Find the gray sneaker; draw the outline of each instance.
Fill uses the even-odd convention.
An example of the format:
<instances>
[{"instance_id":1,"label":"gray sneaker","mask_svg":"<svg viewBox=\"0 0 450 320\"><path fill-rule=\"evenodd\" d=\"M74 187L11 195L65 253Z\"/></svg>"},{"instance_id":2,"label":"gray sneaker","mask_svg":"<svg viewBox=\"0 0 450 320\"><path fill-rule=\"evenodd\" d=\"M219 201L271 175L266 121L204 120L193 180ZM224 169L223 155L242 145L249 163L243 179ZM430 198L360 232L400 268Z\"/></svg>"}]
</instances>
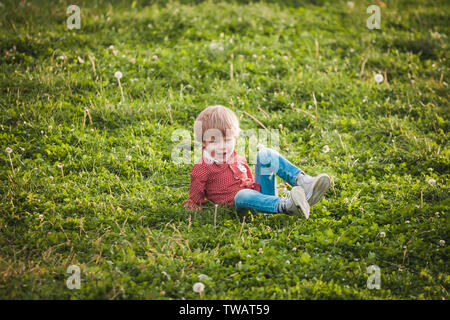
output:
<instances>
[{"instance_id":1,"label":"gray sneaker","mask_svg":"<svg viewBox=\"0 0 450 320\"><path fill-rule=\"evenodd\" d=\"M306 194L306 198L310 206L316 204L323 196L326 192L330 186L331 182L330 178L327 174L323 173L314 177L301 173L298 179L298 185L304 188Z\"/></svg>"},{"instance_id":2,"label":"gray sneaker","mask_svg":"<svg viewBox=\"0 0 450 320\"><path fill-rule=\"evenodd\" d=\"M299 216L301 217L304 216L309 220L310 206L306 198L305 192L303 188L298 186L294 186L291 190L285 206L285 212L288 214Z\"/></svg>"}]
</instances>

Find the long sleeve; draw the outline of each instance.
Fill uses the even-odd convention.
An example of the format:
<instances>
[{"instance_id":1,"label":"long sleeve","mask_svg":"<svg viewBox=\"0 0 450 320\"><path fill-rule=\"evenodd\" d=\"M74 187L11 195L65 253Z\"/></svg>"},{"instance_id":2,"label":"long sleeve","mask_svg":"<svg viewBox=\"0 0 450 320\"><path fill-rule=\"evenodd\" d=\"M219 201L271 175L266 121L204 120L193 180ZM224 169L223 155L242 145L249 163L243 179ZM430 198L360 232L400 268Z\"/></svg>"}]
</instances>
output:
<instances>
[{"instance_id":1,"label":"long sleeve","mask_svg":"<svg viewBox=\"0 0 450 320\"><path fill-rule=\"evenodd\" d=\"M199 164L195 164L190 175L191 179L189 198L184 202L184 209L192 211L202 211L202 206L207 202L205 198L206 194L205 190L207 179L207 172L204 166Z\"/></svg>"}]
</instances>

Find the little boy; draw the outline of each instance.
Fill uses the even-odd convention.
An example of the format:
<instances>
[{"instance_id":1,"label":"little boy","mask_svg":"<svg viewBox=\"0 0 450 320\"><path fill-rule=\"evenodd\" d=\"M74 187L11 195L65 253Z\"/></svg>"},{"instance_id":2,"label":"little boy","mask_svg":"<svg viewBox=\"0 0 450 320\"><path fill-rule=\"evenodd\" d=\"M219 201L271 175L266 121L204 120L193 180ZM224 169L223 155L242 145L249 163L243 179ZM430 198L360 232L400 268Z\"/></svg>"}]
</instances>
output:
<instances>
[{"instance_id":1,"label":"little boy","mask_svg":"<svg viewBox=\"0 0 450 320\"><path fill-rule=\"evenodd\" d=\"M330 186L330 177L324 173L314 177L306 175L304 171L293 165L276 151L269 148L262 148L257 154L254 179L245 157L238 155L235 150L236 140L240 133L239 122L237 117L233 111L226 107L219 105L207 107L199 114L194 124L195 139L202 143L202 158L194 166L190 175L191 179L190 192L188 199L184 203L185 210L201 211L204 204L209 200L216 204L221 204L229 207L234 204L236 210L249 210L253 213L284 213L309 218L310 207L319 201ZM293 187L288 197L278 197L275 185L276 174Z\"/></svg>"}]
</instances>

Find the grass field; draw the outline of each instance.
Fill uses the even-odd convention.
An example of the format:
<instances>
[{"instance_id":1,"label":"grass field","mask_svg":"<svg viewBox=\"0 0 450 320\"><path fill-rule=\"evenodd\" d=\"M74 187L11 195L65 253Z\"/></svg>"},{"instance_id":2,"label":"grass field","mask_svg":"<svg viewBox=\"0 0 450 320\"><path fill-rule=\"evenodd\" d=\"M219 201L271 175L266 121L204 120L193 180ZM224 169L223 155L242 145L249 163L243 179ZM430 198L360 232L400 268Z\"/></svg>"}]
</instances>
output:
<instances>
[{"instance_id":1,"label":"grass field","mask_svg":"<svg viewBox=\"0 0 450 320\"><path fill-rule=\"evenodd\" d=\"M0 24L0 299L449 299L450 280L449 157L449 1L254 1L219 2L215 1L77 1L81 15L81 29L67 30L67 1L1 1ZM247 112L269 129L279 129L279 152L310 175L327 172L334 182L324 199L312 208L309 221L286 215L237 215L233 209L220 208L214 223L214 204L208 203L201 214L189 214L182 206L188 196L192 164L175 164L171 157L174 129L192 130L194 119L207 105L222 104L237 112L242 130L263 129ZM366 8L373 3L381 8L381 29L368 29ZM80 266L81 289L68 289L69 265ZM380 289L368 289L370 265L380 267ZM201 294L193 291L193 285L200 281L206 286ZM114 75L119 70L123 75L120 81L124 96ZM377 74L384 75L380 84L374 80Z\"/></svg>"}]
</instances>

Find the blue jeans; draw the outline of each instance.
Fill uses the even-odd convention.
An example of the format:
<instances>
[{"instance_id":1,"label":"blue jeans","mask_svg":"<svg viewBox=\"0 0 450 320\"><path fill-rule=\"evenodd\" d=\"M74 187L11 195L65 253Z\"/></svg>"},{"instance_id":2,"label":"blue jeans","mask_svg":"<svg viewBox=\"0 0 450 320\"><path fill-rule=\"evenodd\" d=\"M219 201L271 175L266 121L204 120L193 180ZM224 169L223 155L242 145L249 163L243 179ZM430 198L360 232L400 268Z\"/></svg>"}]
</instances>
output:
<instances>
[{"instance_id":1,"label":"blue jeans","mask_svg":"<svg viewBox=\"0 0 450 320\"><path fill-rule=\"evenodd\" d=\"M255 169L255 181L261 185L260 192L252 189L243 189L237 192L234 199L235 209L239 211L245 209L249 210L254 214L259 212L264 213L277 213L279 199L276 187L276 177L277 175L292 186L297 186L297 176L303 171L295 166L282 156L275 150L268 148L262 148L257 154Z\"/></svg>"}]
</instances>

